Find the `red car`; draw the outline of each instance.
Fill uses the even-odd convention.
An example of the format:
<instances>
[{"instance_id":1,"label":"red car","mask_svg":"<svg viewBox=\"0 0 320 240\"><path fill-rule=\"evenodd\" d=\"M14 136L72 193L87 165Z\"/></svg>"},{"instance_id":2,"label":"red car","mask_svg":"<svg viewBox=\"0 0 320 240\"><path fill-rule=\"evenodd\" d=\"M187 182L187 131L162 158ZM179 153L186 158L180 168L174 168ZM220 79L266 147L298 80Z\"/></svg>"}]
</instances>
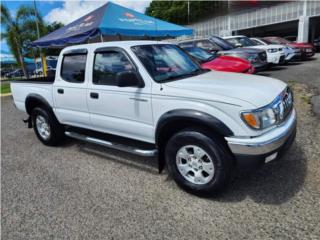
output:
<instances>
[{"instance_id":1,"label":"red car","mask_svg":"<svg viewBox=\"0 0 320 240\"><path fill-rule=\"evenodd\" d=\"M230 56L218 56L212 53L210 53L200 48L196 47L185 47L187 48L183 48L188 54L200 64L202 68L207 69L219 71L235 72L240 73L245 73L252 74L255 72L255 68L252 66L250 62L244 59L236 57Z\"/></svg>"},{"instance_id":2,"label":"red car","mask_svg":"<svg viewBox=\"0 0 320 240\"><path fill-rule=\"evenodd\" d=\"M278 37L266 37L262 39L265 39L274 44L280 44L287 45L291 47L299 48L300 50L301 55L300 57L301 59L305 59L309 57L311 57L315 55L315 49L313 45L308 43L302 43L292 42L284 38Z\"/></svg>"}]
</instances>

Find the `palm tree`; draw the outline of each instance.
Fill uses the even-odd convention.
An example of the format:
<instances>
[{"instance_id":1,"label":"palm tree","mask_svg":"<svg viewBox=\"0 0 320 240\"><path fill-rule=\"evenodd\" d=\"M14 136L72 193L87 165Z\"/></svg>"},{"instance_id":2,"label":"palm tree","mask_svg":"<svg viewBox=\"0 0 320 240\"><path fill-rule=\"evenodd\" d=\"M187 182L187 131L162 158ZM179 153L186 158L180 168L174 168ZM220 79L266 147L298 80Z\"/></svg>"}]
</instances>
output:
<instances>
[{"instance_id":1,"label":"palm tree","mask_svg":"<svg viewBox=\"0 0 320 240\"><path fill-rule=\"evenodd\" d=\"M5 33L1 33L1 39L6 39L8 45L17 62L21 67L24 74L28 79L29 75L24 62L24 56L28 54L33 53L33 49L30 48L28 43L37 39L36 25L35 22L37 20L39 24L39 31L42 36L46 31L45 25L39 13L32 8L27 6L21 6L18 10L15 17L12 17L7 7L1 4L1 22L6 29Z\"/></svg>"}]
</instances>

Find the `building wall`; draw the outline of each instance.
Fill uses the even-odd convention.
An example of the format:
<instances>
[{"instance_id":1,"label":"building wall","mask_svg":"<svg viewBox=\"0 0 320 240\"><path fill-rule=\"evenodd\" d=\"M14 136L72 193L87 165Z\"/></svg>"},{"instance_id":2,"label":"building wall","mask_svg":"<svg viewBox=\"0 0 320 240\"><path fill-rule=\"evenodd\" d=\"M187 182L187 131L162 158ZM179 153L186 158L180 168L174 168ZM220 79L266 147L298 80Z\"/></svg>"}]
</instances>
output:
<instances>
[{"instance_id":1,"label":"building wall","mask_svg":"<svg viewBox=\"0 0 320 240\"><path fill-rule=\"evenodd\" d=\"M205 37L211 35L218 35L220 36L231 35L238 32L248 31L259 28L265 28L271 32L274 25L275 26L284 25L281 27L293 26L291 22L298 21L298 25L293 27L296 31L300 40L303 41L308 41L309 35L308 33L309 29L309 18L311 17L320 16L320 1L306 1L302 0L300 1L288 1L274 2L266 1L262 2L258 1L251 1L241 2L229 1L229 13L223 16L213 17L204 21L195 23L188 26L194 29L194 35L198 37Z\"/></svg>"}]
</instances>

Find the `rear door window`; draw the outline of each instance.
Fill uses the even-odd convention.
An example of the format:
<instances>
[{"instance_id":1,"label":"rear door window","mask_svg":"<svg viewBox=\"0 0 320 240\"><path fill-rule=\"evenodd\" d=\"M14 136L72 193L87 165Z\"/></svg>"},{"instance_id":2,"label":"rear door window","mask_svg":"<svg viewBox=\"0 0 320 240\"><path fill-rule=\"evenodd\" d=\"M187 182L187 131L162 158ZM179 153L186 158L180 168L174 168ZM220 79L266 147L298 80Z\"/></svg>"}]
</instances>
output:
<instances>
[{"instance_id":1,"label":"rear door window","mask_svg":"<svg viewBox=\"0 0 320 240\"><path fill-rule=\"evenodd\" d=\"M72 54L68 55L64 55L62 64L61 75L62 79L68 82L77 83L83 83L85 79L85 72L86 64L87 54Z\"/></svg>"}]
</instances>

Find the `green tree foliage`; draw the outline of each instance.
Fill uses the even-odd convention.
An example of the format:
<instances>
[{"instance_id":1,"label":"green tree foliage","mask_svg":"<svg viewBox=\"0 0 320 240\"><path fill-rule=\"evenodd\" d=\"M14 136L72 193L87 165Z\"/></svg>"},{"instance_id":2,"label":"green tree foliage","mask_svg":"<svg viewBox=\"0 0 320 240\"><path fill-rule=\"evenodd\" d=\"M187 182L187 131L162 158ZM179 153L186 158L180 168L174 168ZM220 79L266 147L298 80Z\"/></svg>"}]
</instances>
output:
<instances>
[{"instance_id":1,"label":"green tree foliage","mask_svg":"<svg viewBox=\"0 0 320 240\"><path fill-rule=\"evenodd\" d=\"M37 28L36 25L36 21L38 22L40 37L45 35L62 27L64 24L55 22L50 24L45 24L40 14L31 7L27 6L21 6L14 17L12 17L7 7L1 4L1 23L5 28L5 32L1 33L1 39L6 39L8 45L18 64L23 71L25 76L28 77L28 73L24 61L23 62L24 57L35 58L40 55L39 53L39 49L31 47L30 43L38 38ZM47 50L46 53L51 54L56 52L56 50Z\"/></svg>"},{"instance_id":2,"label":"green tree foliage","mask_svg":"<svg viewBox=\"0 0 320 240\"><path fill-rule=\"evenodd\" d=\"M152 1L147 9L145 13L150 16L154 17L170 22L183 25L188 24L188 1ZM227 10L227 2L223 1L189 1L190 7L189 23L197 21L201 19L206 18L215 14L221 14Z\"/></svg>"}]
</instances>

